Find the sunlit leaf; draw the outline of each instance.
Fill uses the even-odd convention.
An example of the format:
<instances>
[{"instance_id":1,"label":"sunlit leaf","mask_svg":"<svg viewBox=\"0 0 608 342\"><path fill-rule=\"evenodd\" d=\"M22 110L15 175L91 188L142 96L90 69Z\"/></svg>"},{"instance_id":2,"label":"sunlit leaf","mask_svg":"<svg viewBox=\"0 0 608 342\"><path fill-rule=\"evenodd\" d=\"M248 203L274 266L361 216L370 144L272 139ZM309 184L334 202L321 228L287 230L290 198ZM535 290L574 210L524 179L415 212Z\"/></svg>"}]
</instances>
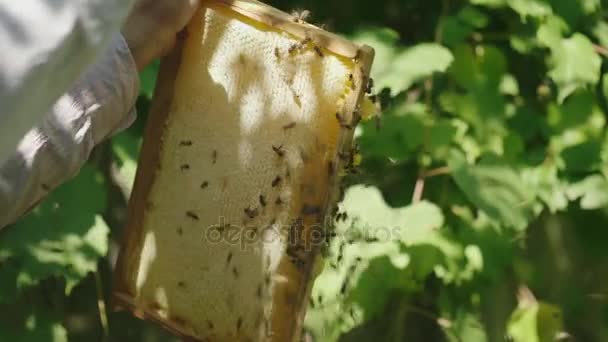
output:
<instances>
[{"instance_id":1,"label":"sunlit leaf","mask_svg":"<svg viewBox=\"0 0 608 342\"><path fill-rule=\"evenodd\" d=\"M112 140L112 152L117 163L118 171L117 183L121 186L126 198L130 195L136 173L139 150L142 139L131 134L127 131L115 136Z\"/></svg>"},{"instance_id":2,"label":"sunlit leaf","mask_svg":"<svg viewBox=\"0 0 608 342\"><path fill-rule=\"evenodd\" d=\"M437 44L431 43L421 43L405 50L396 55L392 65L391 72L384 75L381 79L392 90L393 95L409 88L413 83L431 75L436 72L444 72L452 62L453 58L451 52L447 49Z\"/></svg>"},{"instance_id":3,"label":"sunlit leaf","mask_svg":"<svg viewBox=\"0 0 608 342\"><path fill-rule=\"evenodd\" d=\"M594 86L599 80L600 74L601 60L595 51L590 40L586 36L576 33L569 38L562 39L560 43L553 48L551 62L552 68L549 72L549 76L555 81L559 88L559 94L558 98L560 102L562 101L579 87L589 84Z\"/></svg>"},{"instance_id":4,"label":"sunlit leaf","mask_svg":"<svg viewBox=\"0 0 608 342\"><path fill-rule=\"evenodd\" d=\"M0 285L0 302L13 299L20 290L37 284L42 280L52 276L60 276L66 278L66 294L84 277L90 272L96 271L98 258L105 255L107 251L109 229L100 215L106 204L106 196L101 175L90 166L85 166L77 177L58 188L30 213L14 225L0 232Z\"/></svg>"},{"instance_id":5,"label":"sunlit leaf","mask_svg":"<svg viewBox=\"0 0 608 342\"><path fill-rule=\"evenodd\" d=\"M571 184L568 188L566 192L570 200L575 200L580 198L580 205L582 209L599 209L608 206L608 181L602 175L596 174L587 177L581 181Z\"/></svg>"},{"instance_id":6,"label":"sunlit leaf","mask_svg":"<svg viewBox=\"0 0 608 342\"><path fill-rule=\"evenodd\" d=\"M506 0L509 7L519 14L523 21L530 17L541 17L546 16L552 13L551 5L548 0Z\"/></svg>"},{"instance_id":7,"label":"sunlit leaf","mask_svg":"<svg viewBox=\"0 0 608 342\"><path fill-rule=\"evenodd\" d=\"M535 194L525 186L520 177L514 170L505 165L469 165L460 154L453 154L449 162L450 167L454 179L462 191L466 194L470 201L492 218L506 225L519 229L524 229L531 218L531 207Z\"/></svg>"},{"instance_id":8,"label":"sunlit leaf","mask_svg":"<svg viewBox=\"0 0 608 342\"><path fill-rule=\"evenodd\" d=\"M556 341L559 334L562 330L562 313L559 308L551 304L540 302L529 303L521 304L513 313L508 324L508 333L514 342L549 342Z\"/></svg>"},{"instance_id":9,"label":"sunlit leaf","mask_svg":"<svg viewBox=\"0 0 608 342\"><path fill-rule=\"evenodd\" d=\"M372 76L375 80L376 86L380 89L385 88L389 88L392 94L397 94L407 89L415 82L431 75L436 72L441 72L445 71L452 61L453 58L449 50L437 44L431 43L422 43L406 49L395 47L398 36L395 32L387 29L378 29L358 32L354 37L356 41L367 44L375 48L376 52L375 65L379 66L373 69Z\"/></svg>"}]
</instances>

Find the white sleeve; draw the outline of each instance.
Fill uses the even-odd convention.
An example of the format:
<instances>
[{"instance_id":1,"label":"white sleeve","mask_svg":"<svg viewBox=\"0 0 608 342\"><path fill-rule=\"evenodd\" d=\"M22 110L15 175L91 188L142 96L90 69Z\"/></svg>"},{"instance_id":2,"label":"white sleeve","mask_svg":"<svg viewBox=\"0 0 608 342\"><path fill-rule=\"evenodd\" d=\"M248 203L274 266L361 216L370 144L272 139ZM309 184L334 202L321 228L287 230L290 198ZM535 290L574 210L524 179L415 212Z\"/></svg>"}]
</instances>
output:
<instances>
[{"instance_id":1,"label":"white sleeve","mask_svg":"<svg viewBox=\"0 0 608 342\"><path fill-rule=\"evenodd\" d=\"M30 128L41 122L42 118L56 100L71 87L85 69L93 62L100 52L120 29L131 8L133 0L0 0L0 162L4 161L15 149L18 142Z\"/></svg>"},{"instance_id":2,"label":"white sleeve","mask_svg":"<svg viewBox=\"0 0 608 342\"><path fill-rule=\"evenodd\" d=\"M139 88L139 79L136 66L126 43L120 34L116 34L110 45L106 48L95 62L72 87L69 91L60 97L42 119L21 138L12 154L4 163L0 163L0 229L6 225L12 223L32 207L51 190L77 173L88 158L92 148L106 138L130 125L135 118L134 107Z\"/></svg>"}]
</instances>

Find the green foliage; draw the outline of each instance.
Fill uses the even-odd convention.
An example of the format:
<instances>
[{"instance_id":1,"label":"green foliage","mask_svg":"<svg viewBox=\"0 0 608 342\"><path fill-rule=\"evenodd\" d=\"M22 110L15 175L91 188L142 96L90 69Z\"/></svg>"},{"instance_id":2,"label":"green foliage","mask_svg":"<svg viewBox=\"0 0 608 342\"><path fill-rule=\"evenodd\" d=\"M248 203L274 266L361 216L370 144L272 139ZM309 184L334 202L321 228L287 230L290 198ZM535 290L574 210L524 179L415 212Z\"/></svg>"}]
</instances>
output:
<instances>
[{"instance_id":1,"label":"green foliage","mask_svg":"<svg viewBox=\"0 0 608 342\"><path fill-rule=\"evenodd\" d=\"M589 270L603 267L582 256L592 241L583 237L595 231L574 223L590 214L606 226L608 209L606 106L608 83L602 76L603 56L608 39L608 24L602 20L600 1L514 0L472 0L442 5L418 2L405 6L411 12L425 13L425 19L437 26L416 30L408 24L358 30L352 37L374 47L378 53L372 74L385 100L382 129L378 130L370 123L363 123L358 139L363 156L363 173L355 181L369 184L350 187L339 209L348 213L348 220L336 222L337 238L331 245L326 267L315 284L306 323L312 334L322 341L406 340L487 341L553 341L560 338L583 336L596 342L608 338L603 327L605 304L596 304L597 315L584 309L589 301L579 298L596 286L575 280ZM533 249L555 249L542 254ZM542 286L546 277L555 280ZM572 315L585 315L587 322ZM535 296L520 296L530 290Z\"/></svg>"},{"instance_id":2,"label":"green foliage","mask_svg":"<svg viewBox=\"0 0 608 342\"><path fill-rule=\"evenodd\" d=\"M106 197L102 177L92 168L86 165L81 171L78 177L71 182L65 184L49 195L45 201L19 222L5 231L0 240L0 259L2 263L0 269L0 303L13 299L21 290L38 284L41 280L54 276L65 279L65 291L68 295L73 287L90 272L96 271L98 258L107 254L107 237L109 230L102 217L97 214L105 207ZM78 192L91 195L74 196Z\"/></svg>"},{"instance_id":3,"label":"green foliage","mask_svg":"<svg viewBox=\"0 0 608 342\"><path fill-rule=\"evenodd\" d=\"M514 342L548 342L557 340L563 328L562 315L561 310L553 305L540 302L526 303L514 311L508 325L508 331Z\"/></svg>"},{"instance_id":4,"label":"green foliage","mask_svg":"<svg viewBox=\"0 0 608 342\"><path fill-rule=\"evenodd\" d=\"M608 136L606 130L608 79L605 60L608 53L608 24L601 0L549 0L377 1L371 2L286 0L273 4L281 9L309 8L315 21L326 22L336 31L375 48L376 57L372 75L384 106L381 130L372 122L362 122L356 133L363 157L360 175L352 178L339 210L349 217L336 223L337 235L329 248L325 267L315 283L305 325L316 341L539 341L608 341L605 294L608 257L605 246L608 239ZM87 341L92 340L137 341L171 340L154 326L120 314L109 313L109 332L102 328L98 306L111 285L111 268L106 256L110 246L119 240L135 172L143 128L159 65L158 60L140 73L141 95L137 103L139 118L133 126L96 150L91 161L76 178L57 189L18 223L0 232L0 341Z\"/></svg>"},{"instance_id":5,"label":"green foliage","mask_svg":"<svg viewBox=\"0 0 608 342\"><path fill-rule=\"evenodd\" d=\"M54 300L58 299L49 294L48 287L41 286L38 291L29 291L17 301L8 305L0 305L0 340L4 341L27 342L49 341L50 342L68 342L67 332L61 323L62 319L62 314L58 308L54 307Z\"/></svg>"},{"instance_id":6,"label":"green foliage","mask_svg":"<svg viewBox=\"0 0 608 342\"><path fill-rule=\"evenodd\" d=\"M448 161L455 182L461 190L476 207L500 224L518 229L525 229L532 215L531 206L535 194L526 186L521 177L509 166L493 164L487 165L480 163L476 165L470 165L465 162L463 156L456 154Z\"/></svg>"}]
</instances>

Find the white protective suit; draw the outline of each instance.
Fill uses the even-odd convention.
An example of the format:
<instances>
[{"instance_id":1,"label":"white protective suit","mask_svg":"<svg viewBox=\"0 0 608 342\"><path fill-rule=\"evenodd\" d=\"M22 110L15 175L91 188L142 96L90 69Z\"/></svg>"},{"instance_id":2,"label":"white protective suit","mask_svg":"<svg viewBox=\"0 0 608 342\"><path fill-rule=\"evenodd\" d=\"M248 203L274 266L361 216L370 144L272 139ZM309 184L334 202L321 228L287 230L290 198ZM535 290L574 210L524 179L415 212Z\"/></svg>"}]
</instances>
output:
<instances>
[{"instance_id":1,"label":"white protective suit","mask_svg":"<svg viewBox=\"0 0 608 342\"><path fill-rule=\"evenodd\" d=\"M133 0L0 0L0 228L12 223L40 200L46 193L77 173L88 157L93 147L104 139L130 125L135 117L134 106L139 88L137 69L128 46L119 31L132 6Z\"/></svg>"}]
</instances>

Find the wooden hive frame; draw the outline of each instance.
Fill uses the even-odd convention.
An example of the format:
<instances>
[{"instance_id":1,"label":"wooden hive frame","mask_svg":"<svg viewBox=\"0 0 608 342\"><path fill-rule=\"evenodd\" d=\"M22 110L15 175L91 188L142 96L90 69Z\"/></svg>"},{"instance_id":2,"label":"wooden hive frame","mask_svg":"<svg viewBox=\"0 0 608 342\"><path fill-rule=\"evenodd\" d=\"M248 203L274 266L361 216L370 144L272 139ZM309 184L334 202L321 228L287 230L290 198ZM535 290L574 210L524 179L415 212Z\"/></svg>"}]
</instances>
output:
<instances>
[{"instance_id":1,"label":"wooden hive frame","mask_svg":"<svg viewBox=\"0 0 608 342\"><path fill-rule=\"evenodd\" d=\"M170 320L154 311L139 305L133 300L126 275L129 271L130 251L137 250L140 243L151 188L160 169L159 164L160 152L163 147L163 136L174 95L174 87L182 59L182 50L188 34L180 34L176 46L169 55L162 59L146 129L135 182L128 209L128 219L115 272L112 300L115 309L127 309L140 318L156 322L177 335L187 339L195 338L174 321ZM318 46L330 52L353 61L353 91L348 94L343 106L344 120L354 127L360 118L358 111L363 100L373 58L373 51L370 47L357 45L341 37L295 19L290 15L254 0L204 0L201 7L217 8L232 12L244 20L251 20L274 29L285 32L299 39L309 38ZM295 272L291 270L283 272L289 280L283 287L292 287L288 289L278 286L274 292L287 291L296 294L289 304L279 298L272 303L272 317L273 335L264 340L279 341L299 341L307 304L315 274L314 268L321 248L316 243L306 255L302 268ZM340 172L350 160L342 156L352 155L353 130L340 130L338 138L338 150L333 159L333 165L322 204L320 216L324 223L332 222L332 214L341 194L340 186L341 178ZM304 222L306 228L319 222Z\"/></svg>"}]
</instances>

